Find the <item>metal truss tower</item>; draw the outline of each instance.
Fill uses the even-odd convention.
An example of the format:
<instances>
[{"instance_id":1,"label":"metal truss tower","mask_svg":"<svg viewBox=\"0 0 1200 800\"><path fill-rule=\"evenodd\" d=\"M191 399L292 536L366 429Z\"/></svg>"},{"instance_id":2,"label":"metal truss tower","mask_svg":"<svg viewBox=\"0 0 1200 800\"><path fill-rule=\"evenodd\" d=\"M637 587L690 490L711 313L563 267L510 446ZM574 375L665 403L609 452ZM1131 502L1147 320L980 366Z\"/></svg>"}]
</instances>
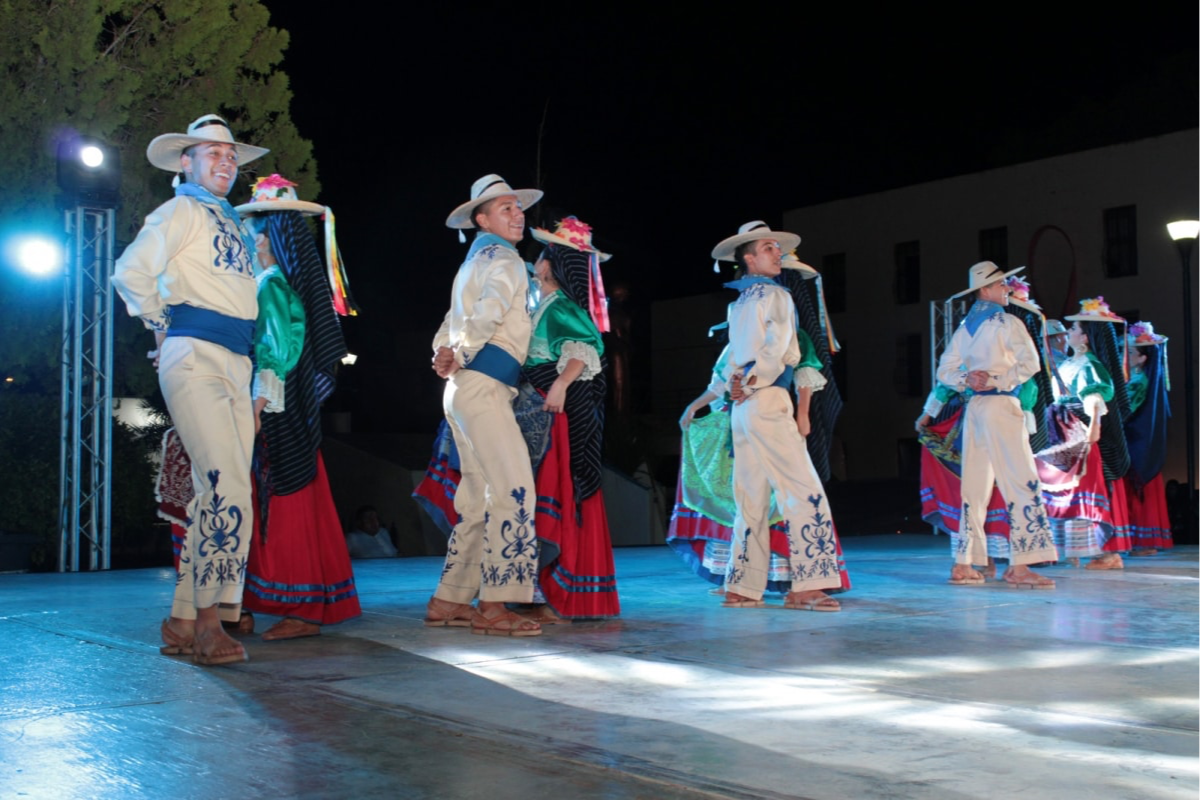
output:
<instances>
[{"instance_id":1,"label":"metal truss tower","mask_svg":"<svg viewBox=\"0 0 1200 800\"><path fill-rule=\"evenodd\" d=\"M936 385L938 361L962 319L965 317L969 304L974 299L970 296L963 298L952 298L941 301L930 301L930 360L932 385Z\"/></svg>"},{"instance_id":2,"label":"metal truss tower","mask_svg":"<svg viewBox=\"0 0 1200 800\"><path fill-rule=\"evenodd\" d=\"M110 277L113 271L115 210L78 206L64 212L68 247L68 275L64 283L61 367L62 404L60 458L60 539L58 571L80 571L82 554L86 553L86 570L110 569L112 420L113 298Z\"/></svg>"}]
</instances>

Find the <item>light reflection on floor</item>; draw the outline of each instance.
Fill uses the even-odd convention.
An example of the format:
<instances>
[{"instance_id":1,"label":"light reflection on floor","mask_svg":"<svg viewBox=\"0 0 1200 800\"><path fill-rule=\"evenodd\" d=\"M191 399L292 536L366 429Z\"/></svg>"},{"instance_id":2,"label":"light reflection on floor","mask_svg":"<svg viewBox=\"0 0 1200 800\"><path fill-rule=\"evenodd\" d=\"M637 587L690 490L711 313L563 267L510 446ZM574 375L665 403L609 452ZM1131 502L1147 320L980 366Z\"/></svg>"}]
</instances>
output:
<instances>
[{"instance_id":1,"label":"light reflection on floor","mask_svg":"<svg viewBox=\"0 0 1200 800\"><path fill-rule=\"evenodd\" d=\"M439 565L432 560L358 562L356 572L366 614L315 639L269 644L250 638L251 663L209 671L156 653L157 624L170 589L158 570L92 575L0 576L0 760L0 797L300 796L535 797L557 792L577 797L1076 797L1195 798L1198 778L1197 548L1129 562L1124 574L1047 569L1060 583L1056 592L1019 592L997 587L948 587L944 538L881 536L845 542L855 585L837 615L765 609L726 609L665 549L629 549L616 554L622 594L622 620L559 627L531 640L473 636L467 630L425 629L419 620Z\"/></svg>"}]
</instances>

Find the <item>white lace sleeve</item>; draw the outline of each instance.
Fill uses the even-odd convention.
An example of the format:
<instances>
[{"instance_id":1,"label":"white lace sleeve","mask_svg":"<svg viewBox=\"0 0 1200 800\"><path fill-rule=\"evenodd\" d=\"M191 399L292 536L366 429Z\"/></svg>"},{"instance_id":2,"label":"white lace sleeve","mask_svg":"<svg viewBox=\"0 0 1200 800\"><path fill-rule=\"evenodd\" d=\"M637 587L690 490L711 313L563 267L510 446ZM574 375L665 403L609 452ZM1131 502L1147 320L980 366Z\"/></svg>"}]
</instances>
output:
<instances>
[{"instance_id":1,"label":"white lace sleeve","mask_svg":"<svg viewBox=\"0 0 1200 800\"><path fill-rule=\"evenodd\" d=\"M1084 409L1088 416L1093 418L1097 416L1105 416L1108 412L1106 403L1099 394L1088 394L1083 399Z\"/></svg>"},{"instance_id":2,"label":"white lace sleeve","mask_svg":"<svg viewBox=\"0 0 1200 800\"><path fill-rule=\"evenodd\" d=\"M803 367L795 371L794 376L795 385L797 389L808 388L814 392L823 390L827 384L827 380L817 369L810 367Z\"/></svg>"},{"instance_id":3,"label":"white lace sleeve","mask_svg":"<svg viewBox=\"0 0 1200 800\"><path fill-rule=\"evenodd\" d=\"M584 365L584 370L577 380L592 380L601 370L599 355L596 349L590 345L582 342L568 341L563 343L560 357L557 364L557 370L559 374L563 373L569 361L575 359L580 360Z\"/></svg>"},{"instance_id":4,"label":"white lace sleeve","mask_svg":"<svg viewBox=\"0 0 1200 800\"><path fill-rule=\"evenodd\" d=\"M935 418L940 414L944 404L937 396L936 387L928 395L923 408L923 413L931 418Z\"/></svg>"},{"instance_id":5,"label":"white lace sleeve","mask_svg":"<svg viewBox=\"0 0 1200 800\"><path fill-rule=\"evenodd\" d=\"M252 395L254 398L263 397L267 398L267 405L262 410L266 413L277 413L285 410L285 384L271 369L263 369L254 376Z\"/></svg>"}]
</instances>

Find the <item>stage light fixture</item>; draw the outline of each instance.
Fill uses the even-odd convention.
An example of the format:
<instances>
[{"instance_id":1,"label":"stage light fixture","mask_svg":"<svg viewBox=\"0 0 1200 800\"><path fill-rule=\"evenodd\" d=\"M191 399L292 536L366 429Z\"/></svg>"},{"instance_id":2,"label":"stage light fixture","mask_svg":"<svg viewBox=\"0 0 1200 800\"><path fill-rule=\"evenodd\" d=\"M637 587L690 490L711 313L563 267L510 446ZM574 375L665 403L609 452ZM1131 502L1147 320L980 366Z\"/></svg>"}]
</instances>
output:
<instances>
[{"instance_id":1,"label":"stage light fixture","mask_svg":"<svg viewBox=\"0 0 1200 800\"><path fill-rule=\"evenodd\" d=\"M62 269L64 256L61 244L46 238L34 236L30 236L18 240L14 245L16 265L25 273L36 276L45 276L57 273Z\"/></svg>"},{"instance_id":2,"label":"stage light fixture","mask_svg":"<svg viewBox=\"0 0 1200 800\"><path fill-rule=\"evenodd\" d=\"M80 159L85 166L93 169L102 166L104 159L104 153L100 148L93 145L88 145L80 149Z\"/></svg>"},{"instance_id":3,"label":"stage light fixture","mask_svg":"<svg viewBox=\"0 0 1200 800\"><path fill-rule=\"evenodd\" d=\"M117 208L119 204L120 174L120 159L118 150L96 138L87 136L79 136L62 140L58 146L57 183L62 192L61 203L65 208L80 206L99 208Z\"/></svg>"}]
</instances>

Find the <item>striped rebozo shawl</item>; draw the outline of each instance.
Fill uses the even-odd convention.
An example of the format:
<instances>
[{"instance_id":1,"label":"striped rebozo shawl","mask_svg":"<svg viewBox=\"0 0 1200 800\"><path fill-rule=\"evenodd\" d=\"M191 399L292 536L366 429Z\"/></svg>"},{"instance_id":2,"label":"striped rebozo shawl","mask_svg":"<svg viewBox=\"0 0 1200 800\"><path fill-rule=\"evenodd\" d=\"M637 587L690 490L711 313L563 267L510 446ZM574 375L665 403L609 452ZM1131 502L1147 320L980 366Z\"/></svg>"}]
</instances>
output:
<instances>
[{"instance_id":1,"label":"striped rebozo shawl","mask_svg":"<svg viewBox=\"0 0 1200 800\"><path fill-rule=\"evenodd\" d=\"M601 356L601 372L589 380L575 380L567 389L564 407L568 422L572 480L577 504L592 496L600 488L602 473L603 432L604 428L607 360ZM550 245L545 254L552 266L552 275L568 299L586 310L588 306L590 261L587 254L562 245ZM549 362L535 367L525 366L522 371L523 378L539 390L547 391L559 375L556 362Z\"/></svg>"},{"instance_id":2,"label":"striped rebozo shawl","mask_svg":"<svg viewBox=\"0 0 1200 800\"><path fill-rule=\"evenodd\" d=\"M832 445L834 428L843 407L843 401L834 378L831 347L824 323L824 311L820 296L820 278L804 278L801 270L785 269L775 280L790 291L795 302L799 326L808 334L817 350L822 364L821 374L827 379L825 388L812 394L809 415L811 430L807 438L807 448L817 474L824 484L832 477L829 456Z\"/></svg>"},{"instance_id":3,"label":"striped rebozo shawl","mask_svg":"<svg viewBox=\"0 0 1200 800\"><path fill-rule=\"evenodd\" d=\"M1126 389L1124 351L1118 336L1118 329L1116 323L1085 321L1080 323L1083 330L1087 335L1090 352L1099 360L1108 371L1114 387L1113 400L1107 404L1108 410L1101 424L1101 433L1099 445L1105 479L1110 481L1119 479L1125 475L1130 466L1130 457L1125 437L1124 422L1130 408Z\"/></svg>"},{"instance_id":4,"label":"striped rebozo shawl","mask_svg":"<svg viewBox=\"0 0 1200 800\"><path fill-rule=\"evenodd\" d=\"M335 389L337 365L347 352L324 267L310 230L299 211L269 212L267 231L273 254L289 284L301 299L305 315L305 339L298 363L287 375L285 383L285 411L262 415L262 428L266 454L257 470L261 491L264 487L273 495L291 494L303 488L315 477L317 452L321 442L320 407Z\"/></svg>"},{"instance_id":5,"label":"striped rebozo shawl","mask_svg":"<svg viewBox=\"0 0 1200 800\"><path fill-rule=\"evenodd\" d=\"M1037 428L1029 437L1031 448L1036 453L1043 451L1049 446L1050 442L1045 419L1045 409L1052 404L1055 396L1052 387L1050 370L1046 362L1048 356L1044 333L1044 317L1040 314L1009 302L1005 309L1007 313L1020 319L1037 348L1039 359L1039 371L1032 378L1037 387L1038 393L1034 407L1031 411L1035 419Z\"/></svg>"}]
</instances>

